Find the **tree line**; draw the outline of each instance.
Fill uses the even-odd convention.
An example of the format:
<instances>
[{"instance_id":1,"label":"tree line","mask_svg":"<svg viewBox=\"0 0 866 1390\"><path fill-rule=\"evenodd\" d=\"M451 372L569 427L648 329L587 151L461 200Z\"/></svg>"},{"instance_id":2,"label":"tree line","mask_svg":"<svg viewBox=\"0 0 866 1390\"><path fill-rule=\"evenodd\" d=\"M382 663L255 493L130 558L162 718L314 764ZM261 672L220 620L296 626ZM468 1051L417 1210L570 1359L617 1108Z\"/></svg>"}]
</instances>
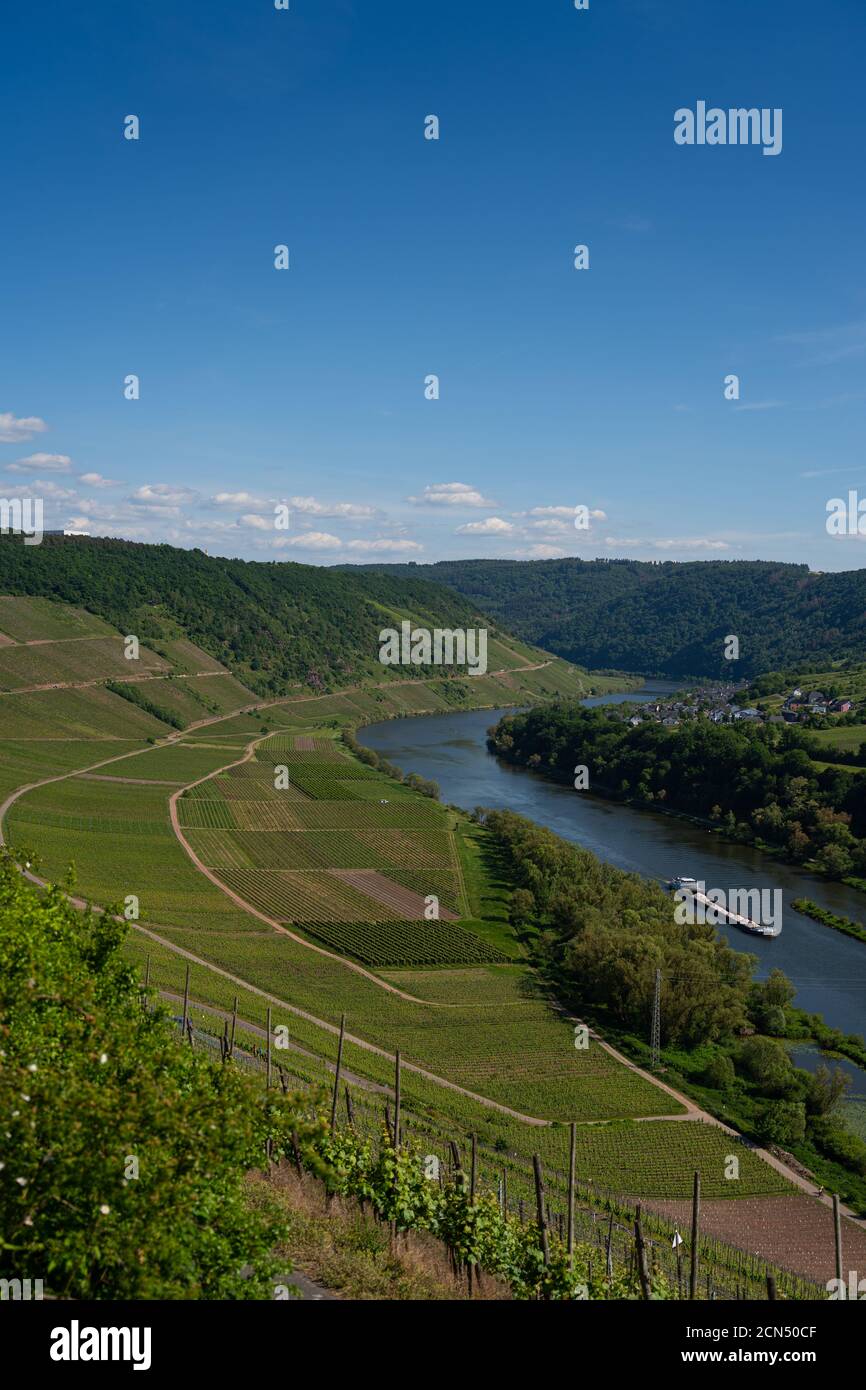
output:
<instances>
[{"instance_id":1,"label":"tree line","mask_svg":"<svg viewBox=\"0 0 866 1390\"><path fill-rule=\"evenodd\" d=\"M576 765L588 768L589 789L694 814L719 826L736 839L767 841L795 863L808 861L829 876L866 875L866 774L858 769L820 768L810 755L820 753L807 733L791 725L739 723L719 726L699 717L670 728L647 720L634 727L619 712L564 702L504 718L489 735L489 748L508 760L571 782Z\"/></svg>"}]
</instances>

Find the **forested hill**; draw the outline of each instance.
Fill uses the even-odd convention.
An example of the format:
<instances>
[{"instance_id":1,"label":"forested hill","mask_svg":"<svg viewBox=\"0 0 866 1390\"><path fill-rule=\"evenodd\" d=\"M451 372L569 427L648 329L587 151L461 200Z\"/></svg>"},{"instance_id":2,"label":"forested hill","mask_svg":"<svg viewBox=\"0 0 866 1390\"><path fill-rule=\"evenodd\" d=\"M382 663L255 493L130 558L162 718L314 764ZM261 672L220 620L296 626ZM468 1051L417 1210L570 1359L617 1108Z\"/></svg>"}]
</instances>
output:
<instances>
[{"instance_id":1,"label":"forested hill","mask_svg":"<svg viewBox=\"0 0 866 1390\"><path fill-rule=\"evenodd\" d=\"M376 566L378 573L429 579L449 586L523 638L591 669L615 668L670 676L749 676L817 657L829 659L862 654L866 643L866 570L815 575L807 566L760 561L653 562L567 559L544 561L479 560ZM723 659L724 637L733 634L740 638L739 664Z\"/></svg>"},{"instance_id":2,"label":"forested hill","mask_svg":"<svg viewBox=\"0 0 866 1390\"><path fill-rule=\"evenodd\" d=\"M25 546L17 536L0 537L0 593L62 600L97 614L125 633L135 634L142 640L188 638L225 665L256 693L280 695L299 682L316 689L420 674L417 668L383 667L378 662L379 632L407 618L426 627L467 628L479 625L479 612L471 601L420 578L335 570L292 563L249 562L210 557L199 551L105 539L45 537L40 545ZM505 639L491 654L491 666L521 665L534 659L531 652ZM482 617L480 623L494 635L494 626Z\"/></svg>"}]
</instances>

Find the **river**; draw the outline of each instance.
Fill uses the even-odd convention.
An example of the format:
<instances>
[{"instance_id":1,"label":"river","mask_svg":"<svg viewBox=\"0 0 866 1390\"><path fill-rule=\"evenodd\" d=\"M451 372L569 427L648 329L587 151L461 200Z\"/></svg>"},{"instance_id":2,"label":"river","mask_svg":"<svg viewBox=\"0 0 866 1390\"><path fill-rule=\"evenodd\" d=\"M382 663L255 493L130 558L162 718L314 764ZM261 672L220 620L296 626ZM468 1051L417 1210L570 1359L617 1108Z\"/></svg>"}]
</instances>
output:
<instances>
[{"instance_id":1,"label":"river","mask_svg":"<svg viewBox=\"0 0 866 1390\"><path fill-rule=\"evenodd\" d=\"M477 806L508 808L543 825L620 868L660 880L687 874L714 888L780 888L783 896L783 931L777 939L755 938L733 928L724 930L732 947L755 954L760 978L778 965L797 986L797 1005L822 1016L832 1027L866 1036L866 945L809 919L790 907L791 899L806 897L837 913L861 920L866 916L866 897L854 890L813 876L742 845L727 843L681 819L604 800L546 780L542 775L503 763L486 750L486 732L508 709L411 717L369 726L358 731L358 739L404 769L438 781L443 801L471 810ZM639 693L590 698L589 705L652 699L676 689L668 683L647 683Z\"/></svg>"}]
</instances>

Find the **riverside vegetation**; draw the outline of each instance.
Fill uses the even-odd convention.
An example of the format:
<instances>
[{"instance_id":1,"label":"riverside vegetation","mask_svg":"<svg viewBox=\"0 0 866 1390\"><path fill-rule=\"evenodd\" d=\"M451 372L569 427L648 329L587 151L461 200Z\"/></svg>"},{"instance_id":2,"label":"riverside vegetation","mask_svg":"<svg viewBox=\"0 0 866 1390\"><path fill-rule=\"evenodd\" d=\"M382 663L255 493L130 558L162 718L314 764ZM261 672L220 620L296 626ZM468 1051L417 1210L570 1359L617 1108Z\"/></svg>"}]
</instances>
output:
<instances>
[{"instance_id":1,"label":"riverside vegetation","mask_svg":"<svg viewBox=\"0 0 866 1390\"><path fill-rule=\"evenodd\" d=\"M589 767L590 790L699 816L734 838L764 843L794 862L808 865L831 877L866 876L866 771L816 764L813 737L789 725L717 725L698 717L671 728L646 722L632 728L620 713L564 702L504 718L490 736L490 748L505 759L571 782L576 764Z\"/></svg>"}]
</instances>

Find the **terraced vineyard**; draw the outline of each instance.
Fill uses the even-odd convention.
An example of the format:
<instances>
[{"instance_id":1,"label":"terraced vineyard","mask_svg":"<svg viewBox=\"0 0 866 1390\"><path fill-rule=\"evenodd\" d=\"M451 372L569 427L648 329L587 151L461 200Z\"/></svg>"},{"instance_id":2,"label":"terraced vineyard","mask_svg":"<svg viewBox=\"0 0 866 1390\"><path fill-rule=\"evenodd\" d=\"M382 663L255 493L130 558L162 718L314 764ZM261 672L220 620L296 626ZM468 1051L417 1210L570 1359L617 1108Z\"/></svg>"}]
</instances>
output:
<instances>
[{"instance_id":1,"label":"terraced vineyard","mask_svg":"<svg viewBox=\"0 0 866 1390\"><path fill-rule=\"evenodd\" d=\"M706 1198L789 1202L790 1186L782 1176L719 1128L684 1117L681 1103L593 1041L585 1052L574 1047L573 1023L554 1008L523 960L507 922L507 885L491 875L478 848L485 832L464 818L352 759L329 723L417 709L449 709L456 682L431 681L392 690L296 696L251 715L236 713L182 735L100 686L16 695L1 692L3 787L21 786L116 758L84 775L47 783L13 801L3 825L14 844L38 851L44 876L60 880L74 862L79 894L104 905L138 897L143 934L134 925L127 951L138 964L150 956L152 980L178 991L190 952L195 997L228 1008L237 994L245 1015L262 1025L267 1002L313 1059L294 1063L318 1076L334 1056L341 1013L350 1021L343 1063L372 1087L391 1084L394 1048L401 1050L407 1122L447 1138L479 1134L490 1162L519 1169L533 1152L541 1154L556 1192L567 1165L567 1121L578 1121L577 1175L588 1191L612 1191L660 1203L687 1199L694 1167L700 1167ZM212 673L202 678L231 691L231 682L199 661L196 647L178 642L157 643L156 659ZM0 602L0 632L9 636L4 653L20 645L25 601ZM509 688L537 689L562 674L485 678L496 700ZM298 940L271 928L204 876L191 854L241 899L294 932ZM69 642L110 643L118 637L82 615ZM33 617L42 626L41 649L65 642L52 604ZM419 905L432 894L440 901L439 921L419 916ZM174 803L186 846L173 830L168 800L193 783ZM724 1175L732 1151L741 1161L736 1183ZM160 677L146 685L181 687L183 680ZM255 740L255 756L228 769ZM81 669L78 656L56 668ZM274 770L286 766L286 787Z\"/></svg>"}]
</instances>

